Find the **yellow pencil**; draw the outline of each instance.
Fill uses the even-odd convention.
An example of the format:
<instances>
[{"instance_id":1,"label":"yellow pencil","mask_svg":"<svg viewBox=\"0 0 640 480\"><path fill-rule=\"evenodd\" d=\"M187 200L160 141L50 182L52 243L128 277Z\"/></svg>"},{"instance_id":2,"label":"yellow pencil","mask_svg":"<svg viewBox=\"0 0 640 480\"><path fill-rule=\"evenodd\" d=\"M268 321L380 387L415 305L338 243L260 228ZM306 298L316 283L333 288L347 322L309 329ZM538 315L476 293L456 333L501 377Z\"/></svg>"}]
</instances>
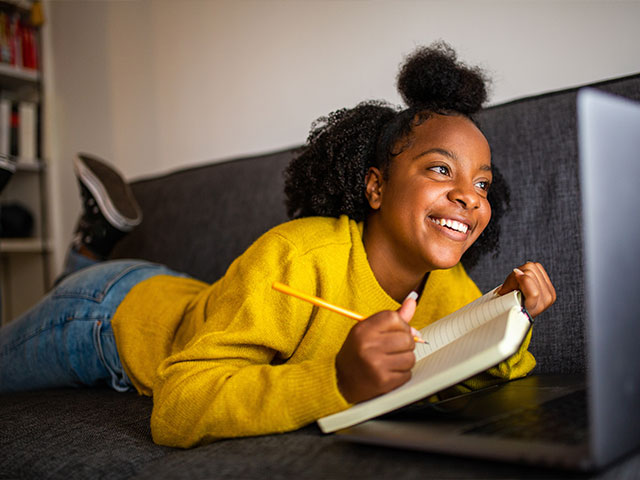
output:
<instances>
[{"instance_id":1,"label":"yellow pencil","mask_svg":"<svg viewBox=\"0 0 640 480\"><path fill-rule=\"evenodd\" d=\"M366 317L357 313L341 307L332 304L318 297L306 294L279 282L274 282L271 288L286 294L308 302L312 304L329 310L355 320L360 321L364 320ZM426 343L424 340L414 335L414 340L418 343Z\"/></svg>"}]
</instances>

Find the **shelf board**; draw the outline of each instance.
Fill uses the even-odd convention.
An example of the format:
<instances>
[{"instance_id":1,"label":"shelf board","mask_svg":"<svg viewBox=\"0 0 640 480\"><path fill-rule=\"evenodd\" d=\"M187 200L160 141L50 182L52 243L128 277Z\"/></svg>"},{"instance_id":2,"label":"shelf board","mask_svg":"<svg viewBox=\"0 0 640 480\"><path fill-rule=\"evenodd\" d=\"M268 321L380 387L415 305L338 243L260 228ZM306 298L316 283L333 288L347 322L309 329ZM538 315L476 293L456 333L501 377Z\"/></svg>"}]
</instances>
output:
<instances>
[{"instance_id":1,"label":"shelf board","mask_svg":"<svg viewBox=\"0 0 640 480\"><path fill-rule=\"evenodd\" d=\"M0 63L0 85L13 86L24 84L37 84L40 79L40 73L36 70L23 68L4 63Z\"/></svg>"},{"instance_id":2,"label":"shelf board","mask_svg":"<svg viewBox=\"0 0 640 480\"><path fill-rule=\"evenodd\" d=\"M0 4L2 4L19 8L19 9L28 10L33 6L33 0L0 0Z\"/></svg>"},{"instance_id":3,"label":"shelf board","mask_svg":"<svg viewBox=\"0 0 640 480\"><path fill-rule=\"evenodd\" d=\"M0 253L43 253L49 251L48 243L42 239L38 238L0 238Z\"/></svg>"},{"instance_id":4,"label":"shelf board","mask_svg":"<svg viewBox=\"0 0 640 480\"><path fill-rule=\"evenodd\" d=\"M18 161L15 163L16 171L31 172L39 172L44 170L45 166L44 162L39 161L33 162L35 161L24 162Z\"/></svg>"}]
</instances>

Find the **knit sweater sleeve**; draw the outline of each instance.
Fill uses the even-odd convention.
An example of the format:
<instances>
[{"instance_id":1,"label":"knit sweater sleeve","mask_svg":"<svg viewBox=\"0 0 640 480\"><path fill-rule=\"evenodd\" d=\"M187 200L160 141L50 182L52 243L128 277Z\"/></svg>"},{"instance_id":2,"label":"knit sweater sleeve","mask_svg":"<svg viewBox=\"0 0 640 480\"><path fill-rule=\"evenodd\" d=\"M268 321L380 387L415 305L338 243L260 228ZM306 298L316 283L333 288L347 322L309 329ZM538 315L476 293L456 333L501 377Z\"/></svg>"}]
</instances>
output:
<instances>
[{"instance_id":1,"label":"knit sweater sleeve","mask_svg":"<svg viewBox=\"0 0 640 480\"><path fill-rule=\"evenodd\" d=\"M178 447L188 447L222 438L257 435L294 430L314 421L321 417L344 409L349 406L338 390L335 369L335 352L320 352L311 360L289 361L309 333L313 308L304 302L291 302L270 288L274 280L278 280L305 291L314 291L314 277L304 258L299 258L294 246L276 234L266 234L233 263L225 277L217 283L207 303L204 325L185 348L165 360L159 367L153 389L154 403L151 421L152 436L156 443Z\"/></svg>"}]
</instances>

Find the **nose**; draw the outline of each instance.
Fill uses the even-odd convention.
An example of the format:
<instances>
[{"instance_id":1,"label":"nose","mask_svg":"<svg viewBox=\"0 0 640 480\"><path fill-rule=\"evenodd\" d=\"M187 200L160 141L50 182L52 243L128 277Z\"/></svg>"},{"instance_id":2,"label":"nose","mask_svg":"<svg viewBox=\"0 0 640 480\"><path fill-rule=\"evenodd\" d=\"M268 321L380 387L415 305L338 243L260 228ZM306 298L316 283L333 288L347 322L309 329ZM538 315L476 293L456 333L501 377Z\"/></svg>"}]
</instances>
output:
<instances>
[{"instance_id":1,"label":"nose","mask_svg":"<svg viewBox=\"0 0 640 480\"><path fill-rule=\"evenodd\" d=\"M448 192L448 197L450 201L456 203L464 209L476 209L480 207L480 197L473 185L469 186L465 184L457 184Z\"/></svg>"}]
</instances>

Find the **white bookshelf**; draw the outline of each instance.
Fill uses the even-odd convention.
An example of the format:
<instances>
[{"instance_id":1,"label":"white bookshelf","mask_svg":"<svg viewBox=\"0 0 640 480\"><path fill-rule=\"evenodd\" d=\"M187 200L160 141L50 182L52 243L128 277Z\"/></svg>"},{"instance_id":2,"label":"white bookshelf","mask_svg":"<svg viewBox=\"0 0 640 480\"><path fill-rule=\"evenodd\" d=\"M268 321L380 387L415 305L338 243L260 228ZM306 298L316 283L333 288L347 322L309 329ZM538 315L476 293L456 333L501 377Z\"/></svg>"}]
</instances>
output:
<instances>
[{"instance_id":1,"label":"white bookshelf","mask_svg":"<svg viewBox=\"0 0 640 480\"><path fill-rule=\"evenodd\" d=\"M50 244L47 229L47 221L46 162L41 158L22 158L18 155L9 158L16 163L16 171L0 195L0 218L2 214L2 205L14 204L26 208L33 218L33 228L27 238L6 238L4 232L0 238L0 298L2 313L1 322L6 323L34 305L49 288L51 284L49 262ZM0 97L15 102L31 102L39 106L42 101L42 74L39 70L21 67L19 62L12 64L0 62ZM0 11L10 16L19 15L26 21L30 17L31 0L0 0ZM39 35L36 30L35 38L36 46L39 47ZM39 57L43 49L37 48ZM41 133L37 140L41 141Z\"/></svg>"}]
</instances>

